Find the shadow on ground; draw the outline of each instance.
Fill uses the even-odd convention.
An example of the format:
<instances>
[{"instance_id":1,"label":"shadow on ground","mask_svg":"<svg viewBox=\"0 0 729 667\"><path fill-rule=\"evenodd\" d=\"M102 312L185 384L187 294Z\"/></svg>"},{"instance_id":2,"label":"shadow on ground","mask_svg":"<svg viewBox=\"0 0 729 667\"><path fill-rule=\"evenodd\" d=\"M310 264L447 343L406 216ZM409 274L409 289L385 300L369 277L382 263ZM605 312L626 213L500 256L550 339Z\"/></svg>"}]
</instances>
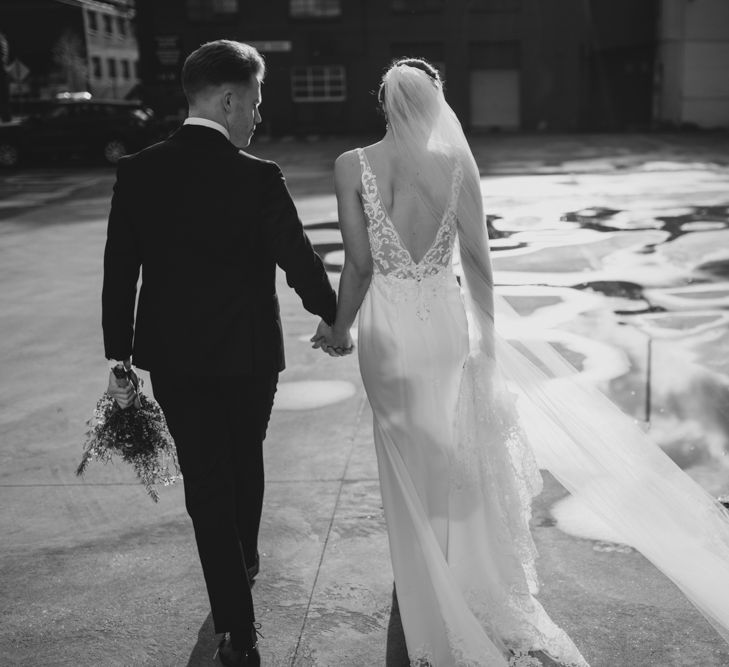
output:
<instances>
[{"instance_id":1,"label":"shadow on ground","mask_svg":"<svg viewBox=\"0 0 729 667\"><path fill-rule=\"evenodd\" d=\"M387 633L386 660L386 667L409 667L409 662L404 635L395 588L393 587L391 613Z\"/></svg>"},{"instance_id":2,"label":"shadow on ground","mask_svg":"<svg viewBox=\"0 0 729 667\"><path fill-rule=\"evenodd\" d=\"M217 648L216 635L215 637L211 613L207 615L198 632L197 642L193 648L187 663L187 667L206 667L210 665L216 664L213 659Z\"/></svg>"}]
</instances>

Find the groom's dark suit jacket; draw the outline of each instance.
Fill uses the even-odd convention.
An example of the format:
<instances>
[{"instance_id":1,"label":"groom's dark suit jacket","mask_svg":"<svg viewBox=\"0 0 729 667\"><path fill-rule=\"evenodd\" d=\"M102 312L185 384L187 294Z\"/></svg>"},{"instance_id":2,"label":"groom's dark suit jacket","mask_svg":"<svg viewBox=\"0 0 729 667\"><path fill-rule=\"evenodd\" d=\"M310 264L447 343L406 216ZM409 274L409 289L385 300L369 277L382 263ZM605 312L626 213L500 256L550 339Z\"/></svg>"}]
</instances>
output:
<instances>
[{"instance_id":1,"label":"groom's dark suit jacket","mask_svg":"<svg viewBox=\"0 0 729 667\"><path fill-rule=\"evenodd\" d=\"M335 318L336 300L321 261L309 244L278 165L240 152L220 132L206 127L186 125L165 141L120 161L110 214L104 262L104 280L102 300L105 351L108 359L124 359L133 354L134 364L148 370L210 376L270 373L284 368L283 340L275 282L276 264L285 271L288 284L297 291L306 309L331 323ZM142 280L135 321L135 304L140 265Z\"/></svg>"}]
</instances>

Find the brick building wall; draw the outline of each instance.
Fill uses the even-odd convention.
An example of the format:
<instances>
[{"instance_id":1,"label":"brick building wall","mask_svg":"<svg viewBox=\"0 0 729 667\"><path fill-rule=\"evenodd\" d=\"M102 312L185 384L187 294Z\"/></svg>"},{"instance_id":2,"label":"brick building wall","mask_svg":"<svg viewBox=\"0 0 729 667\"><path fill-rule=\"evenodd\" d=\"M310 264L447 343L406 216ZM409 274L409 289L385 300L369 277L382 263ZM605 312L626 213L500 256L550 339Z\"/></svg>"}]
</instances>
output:
<instances>
[{"instance_id":1,"label":"brick building wall","mask_svg":"<svg viewBox=\"0 0 729 667\"><path fill-rule=\"evenodd\" d=\"M141 72L146 101L164 114L184 113L184 101L179 86L179 72L185 55L205 41L220 37L255 43L266 57L268 73L264 88L263 131L275 134L370 132L382 127L374 94L384 68L394 57L419 55L436 63L445 73L447 98L467 128L474 130L572 130L592 126L609 127L650 122L651 72L636 83L647 88L637 96L648 101L647 117L644 109L624 111L622 106L630 106L615 78L632 53L655 40L654 0L464 0L292 0L256 3L248 0L136 0ZM618 109L609 114L600 108Z\"/></svg>"}]
</instances>

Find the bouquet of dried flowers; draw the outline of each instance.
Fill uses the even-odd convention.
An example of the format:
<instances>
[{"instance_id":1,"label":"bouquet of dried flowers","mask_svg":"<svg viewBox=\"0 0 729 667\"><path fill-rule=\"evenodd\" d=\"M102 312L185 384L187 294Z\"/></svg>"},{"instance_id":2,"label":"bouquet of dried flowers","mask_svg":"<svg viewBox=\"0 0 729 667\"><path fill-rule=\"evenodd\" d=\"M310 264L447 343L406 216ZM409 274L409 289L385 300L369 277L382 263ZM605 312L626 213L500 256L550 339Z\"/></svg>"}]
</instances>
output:
<instances>
[{"instance_id":1,"label":"bouquet of dried flowers","mask_svg":"<svg viewBox=\"0 0 729 667\"><path fill-rule=\"evenodd\" d=\"M157 503L159 496L154 484L170 485L181 478L174 442L169 432L164 415L158 403L141 393L141 381L134 371L120 364L112 369L117 383L124 388L131 381L136 393L134 403L125 409L121 408L113 397L105 392L97 403L93 416L87 423L88 427L83 457L76 471L76 475L83 475L89 463L95 458L107 464L115 454L132 465L138 478L152 499Z\"/></svg>"}]
</instances>

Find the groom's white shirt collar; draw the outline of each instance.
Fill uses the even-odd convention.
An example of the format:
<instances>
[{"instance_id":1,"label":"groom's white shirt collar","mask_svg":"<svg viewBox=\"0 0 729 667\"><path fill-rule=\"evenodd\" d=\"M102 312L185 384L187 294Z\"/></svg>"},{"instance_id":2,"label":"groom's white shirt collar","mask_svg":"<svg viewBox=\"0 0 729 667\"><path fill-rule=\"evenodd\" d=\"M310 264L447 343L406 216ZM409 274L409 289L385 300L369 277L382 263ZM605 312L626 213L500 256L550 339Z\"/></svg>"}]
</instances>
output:
<instances>
[{"instance_id":1,"label":"groom's white shirt collar","mask_svg":"<svg viewBox=\"0 0 729 667\"><path fill-rule=\"evenodd\" d=\"M182 125L195 125L207 127L219 131L230 141L230 136L228 130L223 126L215 121L199 117L187 117Z\"/></svg>"}]
</instances>

